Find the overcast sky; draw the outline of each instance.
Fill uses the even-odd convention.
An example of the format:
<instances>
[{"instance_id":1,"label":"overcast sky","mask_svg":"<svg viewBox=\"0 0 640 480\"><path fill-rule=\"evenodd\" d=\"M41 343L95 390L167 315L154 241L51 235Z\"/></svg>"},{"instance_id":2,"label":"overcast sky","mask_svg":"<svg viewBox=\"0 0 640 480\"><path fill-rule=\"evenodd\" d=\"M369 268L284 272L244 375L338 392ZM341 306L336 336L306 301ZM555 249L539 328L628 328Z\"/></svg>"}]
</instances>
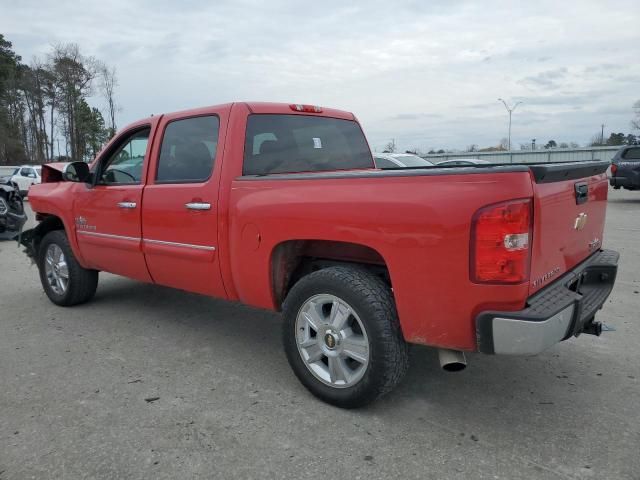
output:
<instances>
[{"instance_id":1,"label":"overcast sky","mask_svg":"<svg viewBox=\"0 0 640 480\"><path fill-rule=\"evenodd\" d=\"M435 1L367 1L351 7L342 1L175 1L163 0L57 1L0 0L0 31L26 61L45 54L57 42L76 42L85 55L92 55L116 67L119 81L117 100L123 106L118 118L120 126L150 114L239 100L260 100L318 104L353 111L359 118L373 148L380 149L393 137L401 149L462 148L470 144L495 145L507 134L508 116L498 96L510 102L523 101L513 115L512 144L530 143L531 139L586 142L606 123L605 131L629 132L633 103L640 98L640 1ZM103 108L104 102L97 96L92 103Z\"/></svg>"}]
</instances>

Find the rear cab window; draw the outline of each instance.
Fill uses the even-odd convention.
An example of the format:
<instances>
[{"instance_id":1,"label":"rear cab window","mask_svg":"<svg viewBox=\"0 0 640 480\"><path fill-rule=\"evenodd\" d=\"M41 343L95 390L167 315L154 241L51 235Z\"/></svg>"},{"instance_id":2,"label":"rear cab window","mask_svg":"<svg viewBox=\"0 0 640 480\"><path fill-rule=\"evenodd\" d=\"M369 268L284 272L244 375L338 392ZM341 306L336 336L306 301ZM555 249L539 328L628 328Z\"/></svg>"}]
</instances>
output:
<instances>
[{"instance_id":1,"label":"rear cab window","mask_svg":"<svg viewBox=\"0 0 640 480\"><path fill-rule=\"evenodd\" d=\"M243 175L265 175L279 173L312 172L375 168L372 155L360 126L354 121L327 117L298 115L274 114L253 114L248 117L244 153Z\"/></svg>"}]
</instances>

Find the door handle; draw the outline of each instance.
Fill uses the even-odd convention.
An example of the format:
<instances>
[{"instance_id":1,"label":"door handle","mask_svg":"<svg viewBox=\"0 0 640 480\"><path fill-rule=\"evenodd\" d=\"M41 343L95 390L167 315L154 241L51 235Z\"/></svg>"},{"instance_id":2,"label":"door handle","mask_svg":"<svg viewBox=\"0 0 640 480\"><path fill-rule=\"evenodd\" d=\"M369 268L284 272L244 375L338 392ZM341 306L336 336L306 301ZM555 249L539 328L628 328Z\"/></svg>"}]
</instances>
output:
<instances>
[{"instance_id":1,"label":"door handle","mask_svg":"<svg viewBox=\"0 0 640 480\"><path fill-rule=\"evenodd\" d=\"M118 207L125 209L135 209L137 205L136 202L128 202L124 201L126 202L118 202Z\"/></svg>"},{"instance_id":2,"label":"door handle","mask_svg":"<svg viewBox=\"0 0 640 480\"><path fill-rule=\"evenodd\" d=\"M190 202L185 204L185 208L192 210L210 210L211 206L211 204L209 203L197 202Z\"/></svg>"}]
</instances>

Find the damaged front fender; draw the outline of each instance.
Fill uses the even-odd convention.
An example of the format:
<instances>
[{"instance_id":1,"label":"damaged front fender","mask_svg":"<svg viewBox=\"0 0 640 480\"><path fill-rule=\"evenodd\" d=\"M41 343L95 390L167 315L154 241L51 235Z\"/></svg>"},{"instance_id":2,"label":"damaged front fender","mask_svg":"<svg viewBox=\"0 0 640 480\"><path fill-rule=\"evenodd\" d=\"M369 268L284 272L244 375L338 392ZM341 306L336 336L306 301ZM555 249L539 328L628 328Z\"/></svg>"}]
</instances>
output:
<instances>
[{"instance_id":1,"label":"damaged front fender","mask_svg":"<svg viewBox=\"0 0 640 480\"><path fill-rule=\"evenodd\" d=\"M33 228L25 231L20 232L20 234L15 237L19 244L24 247L24 252L31 260L34 264L36 261L36 247L35 242L37 234L37 228Z\"/></svg>"}]
</instances>

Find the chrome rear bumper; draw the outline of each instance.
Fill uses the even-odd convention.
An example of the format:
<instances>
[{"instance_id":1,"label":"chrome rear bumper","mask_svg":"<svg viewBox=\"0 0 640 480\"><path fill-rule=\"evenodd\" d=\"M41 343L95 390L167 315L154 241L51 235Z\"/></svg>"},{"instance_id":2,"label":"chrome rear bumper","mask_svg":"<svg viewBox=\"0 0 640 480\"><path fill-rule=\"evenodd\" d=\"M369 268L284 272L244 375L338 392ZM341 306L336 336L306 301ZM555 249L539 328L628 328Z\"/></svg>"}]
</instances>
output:
<instances>
[{"instance_id":1,"label":"chrome rear bumper","mask_svg":"<svg viewBox=\"0 0 640 480\"><path fill-rule=\"evenodd\" d=\"M490 311L479 314L476 320L478 350L484 353L495 354L534 355L571 336L593 331L592 325L596 312L601 308L612 290L617 273L618 253L610 250L601 250L553 283L531 297L527 302L526 308L520 311Z\"/></svg>"}]
</instances>

